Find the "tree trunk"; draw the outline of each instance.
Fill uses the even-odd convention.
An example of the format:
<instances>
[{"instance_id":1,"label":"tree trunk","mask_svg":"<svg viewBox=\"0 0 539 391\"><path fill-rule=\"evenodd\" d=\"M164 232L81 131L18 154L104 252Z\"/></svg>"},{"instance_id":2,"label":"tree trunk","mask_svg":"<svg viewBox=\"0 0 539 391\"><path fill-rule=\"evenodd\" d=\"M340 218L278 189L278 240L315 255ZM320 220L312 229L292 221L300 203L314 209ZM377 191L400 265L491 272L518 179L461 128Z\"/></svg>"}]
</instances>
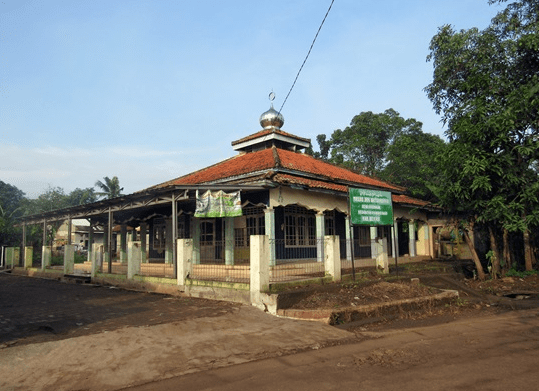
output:
<instances>
[{"instance_id":1,"label":"tree trunk","mask_svg":"<svg viewBox=\"0 0 539 391\"><path fill-rule=\"evenodd\" d=\"M486 280L485 279L485 273L475 248L475 245L470 237L468 230L464 230L464 237L467 244L470 250L471 255L477 270L477 275L480 281ZM469 230L473 232L473 224L470 224L470 228Z\"/></svg>"},{"instance_id":2,"label":"tree trunk","mask_svg":"<svg viewBox=\"0 0 539 391\"><path fill-rule=\"evenodd\" d=\"M492 268L491 273L493 279L497 279L500 274L500 257L497 244L496 236L493 228L490 224L488 227L490 239L490 244L492 255L490 259Z\"/></svg>"},{"instance_id":3,"label":"tree trunk","mask_svg":"<svg viewBox=\"0 0 539 391\"><path fill-rule=\"evenodd\" d=\"M524 247L525 269L527 271L531 271L533 268L533 255L530 240L530 234L528 229L526 229L523 233Z\"/></svg>"},{"instance_id":4,"label":"tree trunk","mask_svg":"<svg viewBox=\"0 0 539 391\"><path fill-rule=\"evenodd\" d=\"M508 230L504 228L503 231L503 256L504 264L503 269L504 273L508 270L512 268L512 264L511 253L509 246L509 234Z\"/></svg>"}]
</instances>

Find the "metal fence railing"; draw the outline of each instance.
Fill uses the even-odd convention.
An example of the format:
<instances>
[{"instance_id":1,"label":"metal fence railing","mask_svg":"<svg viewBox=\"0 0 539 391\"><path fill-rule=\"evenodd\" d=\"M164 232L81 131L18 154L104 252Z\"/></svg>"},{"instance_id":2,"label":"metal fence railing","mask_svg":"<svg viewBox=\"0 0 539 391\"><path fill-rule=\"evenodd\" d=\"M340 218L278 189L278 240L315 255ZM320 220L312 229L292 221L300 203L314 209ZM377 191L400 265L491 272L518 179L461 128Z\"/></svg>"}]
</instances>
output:
<instances>
[{"instance_id":1,"label":"metal fence railing","mask_svg":"<svg viewBox=\"0 0 539 391\"><path fill-rule=\"evenodd\" d=\"M276 239L270 241L270 246L274 246L275 256L275 260L274 265L270 265L270 283L309 279L309 278L322 277L325 275L325 269L323 259L317 259L319 249L324 246L323 239L312 239L298 245L293 245L285 239Z\"/></svg>"},{"instance_id":2,"label":"metal fence railing","mask_svg":"<svg viewBox=\"0 0 539 391\"><path fill-rule=\"evenodd\" d=\"M249 283L250 280L249 247L236 247L234 241L230 241L220 240L222 241L202 242L201 241L198 260L192 264L189 278L193 279L232 282ZM227 249L232 253L227 261Z\"/></svg>"}]
</instances>

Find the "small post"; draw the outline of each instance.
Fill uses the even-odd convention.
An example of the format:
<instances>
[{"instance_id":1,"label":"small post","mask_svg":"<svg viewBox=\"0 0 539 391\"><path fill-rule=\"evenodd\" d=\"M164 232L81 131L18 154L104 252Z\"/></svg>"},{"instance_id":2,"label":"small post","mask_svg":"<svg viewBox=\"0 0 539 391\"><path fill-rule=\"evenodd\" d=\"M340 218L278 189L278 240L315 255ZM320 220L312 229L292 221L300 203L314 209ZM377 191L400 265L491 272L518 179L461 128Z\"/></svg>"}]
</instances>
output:
<instances>
[{"instance_id":1,"label":"small post","mask_svg":"<svg viewBox=\"0 0 539 391\"><path fill-rule=\"evenodd\" d=\"M27 269L31 268L33 263L33 247L31 246L26 246L24 249L24 268Z\"/></svg>"},{"instance_id":2,"label":"small post","mask_svg":"<svg viewBox=\"0 0 539 391\"><path fill-rule=\"evenodd\" d=\"M127 277L129 279L133 279L135 275L140 274L141 256L141 245L140 241L130 241L127 245L127 264L128 262Z\"/></svg>"},{"instance_id":3,"label":"small post","mask_svg":"<svg viewBox=\"0 0 539 391\"><path fill-rule=\"evenodd\" d=\"M178 256L177 269L177 285L185 286L187 280L191 271L192 264L193 246L193 239L177 239L177 252Z\"/></svg>"},{"instance_id":4,"label":"small post","mask_svg":"<svg viewBox=\"0 0 539 391\"><path fill-rule=\"evenodd\" d=\"M264 235L252 235L250 238L250 295L252 304L260 308L264 306L262 302L262 293L269 291L269 243L268 238Z\"/></svg>"},{"instance_id":5,"label":"small post","mask_svg":"<svg viewBox=\"0 0 539 391\"><path fill-rule=\"evenodd\" d=\"M74 270L74 258L75 250L74 245L70 244L66 244L64 247L64 274L73 274Z\"/></svg>"},{"instance_id":6,"label":"small post","mask_svg":"<svg viewBox=\"0 0 539 391\"><path fill-rule=\"evenodd\" d=\"M342 278L341 273L340 243L339 236L329 235L324 237L324 241L325 267L325 274L333 277L333 281L340 282Z\"/></svg>"}]
</instances>

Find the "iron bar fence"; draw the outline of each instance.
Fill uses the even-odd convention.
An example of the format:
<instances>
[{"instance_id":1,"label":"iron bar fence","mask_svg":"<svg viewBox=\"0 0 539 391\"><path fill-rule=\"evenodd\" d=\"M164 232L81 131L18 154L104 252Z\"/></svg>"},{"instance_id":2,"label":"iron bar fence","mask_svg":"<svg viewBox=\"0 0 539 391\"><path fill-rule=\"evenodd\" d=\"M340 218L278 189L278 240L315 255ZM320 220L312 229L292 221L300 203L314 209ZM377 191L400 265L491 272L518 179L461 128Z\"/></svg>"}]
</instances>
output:
<instances>
[{"instance_id":1,"label":"iron bar fence","mask_svg":"<svg viewBox=\"0 0 539 391\"><path fill-rule=\"evenodd\" d=\"M324 247L324 240L312 238L302 243L291 245L293 244L285 239L274 239L270 240L270 254L275 253L275 259L270 261L270 283L281 282L286 282L321 277L325 276L325 268L323 258L318 259L319 250Z\"/></svg>"}]
</instances>

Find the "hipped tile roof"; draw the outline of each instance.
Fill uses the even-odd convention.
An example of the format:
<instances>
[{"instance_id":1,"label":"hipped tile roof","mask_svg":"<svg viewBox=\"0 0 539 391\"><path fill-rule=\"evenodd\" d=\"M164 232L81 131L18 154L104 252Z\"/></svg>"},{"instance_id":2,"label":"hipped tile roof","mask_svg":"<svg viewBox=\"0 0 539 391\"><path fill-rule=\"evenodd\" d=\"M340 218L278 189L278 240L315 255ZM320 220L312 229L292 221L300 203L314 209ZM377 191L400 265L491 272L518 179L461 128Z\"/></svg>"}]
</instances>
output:
<instances>
[{"instance_id":1,"label":"hipped tile roof","mask_svg":"<svg viewBox=\"0 0 539 391\"><path fill-rule=\"evenodd\" d=\"M270 173L276 181L294 183L316 188L322 188L339 191L347 192L347 186L360 185L400 192L405 192L404 188L384 182L380 180L355 173L344 168L327 163L305 154L294 152L273 147L271 148L245 154L241 154L200 170L175 179L156 186L154 188L176 185L182 185L205 184L219 182L223 183L234 180L238 176L260 175L263 171Z\"/></svg>"}]
</instances>

